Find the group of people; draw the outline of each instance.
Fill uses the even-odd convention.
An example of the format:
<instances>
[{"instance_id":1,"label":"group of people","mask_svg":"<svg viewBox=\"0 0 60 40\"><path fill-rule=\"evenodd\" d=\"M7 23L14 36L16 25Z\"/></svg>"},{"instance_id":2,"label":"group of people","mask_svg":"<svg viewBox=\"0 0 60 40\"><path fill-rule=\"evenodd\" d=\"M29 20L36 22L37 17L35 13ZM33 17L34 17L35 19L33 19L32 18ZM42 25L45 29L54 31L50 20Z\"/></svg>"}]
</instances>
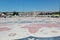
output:
<instances>
[{"instance_id":1,"label":"group of people","mask_svg":"<svg viewBox=\"0 0 60 40\"><path fill-rule=\"evenodd\" d=\"M60 17L60 13L59 12L49 13L41 13L35 14L37 13L33 14L35 13L29 13L25 14L25 13L20 14L17 12L12 12L12 15L11 13L3 12L1 14L0 12L0 17L6 18L7 17L18 16L32 16L30 15L34 16L34 14L36 18L36 16L41 17L51 17L49 16L54 17Z\"/></svg>"}]
</instances>

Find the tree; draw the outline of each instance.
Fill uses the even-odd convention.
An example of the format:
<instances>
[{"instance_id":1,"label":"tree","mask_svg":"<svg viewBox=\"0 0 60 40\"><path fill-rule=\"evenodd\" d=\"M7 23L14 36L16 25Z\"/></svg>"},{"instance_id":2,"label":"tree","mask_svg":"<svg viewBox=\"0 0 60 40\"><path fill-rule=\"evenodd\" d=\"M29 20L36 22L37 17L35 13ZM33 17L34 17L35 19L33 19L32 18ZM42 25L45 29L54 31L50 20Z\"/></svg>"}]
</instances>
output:
<instances>
[{"instance_id":1,"label":"tree","mask_svg":"<svg viewBox=\"0 0 60 40\"><path fill-rule=\"evenodd\" d=\"M1 13L3 14L2 17L6 18L7 14L6 12Z\"/></svg>"},{"instance_id":2,"label":"tree","mask_svg":"<svg viewBox=\"0 0 60 40\"><path fill-rule=\"evenodd\" d=\"M19 16L18 12L16 12L14 11L12 15L14 16L16 16L14 15Z\"/></svg>"}]
</instances>

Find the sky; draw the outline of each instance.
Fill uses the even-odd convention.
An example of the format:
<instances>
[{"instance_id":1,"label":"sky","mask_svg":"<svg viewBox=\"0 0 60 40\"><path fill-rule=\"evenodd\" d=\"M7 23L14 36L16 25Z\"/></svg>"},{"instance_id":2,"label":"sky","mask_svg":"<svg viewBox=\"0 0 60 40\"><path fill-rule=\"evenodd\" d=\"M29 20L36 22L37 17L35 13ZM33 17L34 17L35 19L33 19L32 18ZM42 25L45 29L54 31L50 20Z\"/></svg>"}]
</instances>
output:
<instances>
[{"instance_id":1,"label":"sky","mask_svg":"<svg viewBox=\"0 0 60 40\"><path fill-rule=\"evenodd\" d=\"M36 11L59 11L59 6L60 2L59 4L60 0L0 0L0 12L13 12L11 11L23 12Z\"/></svg>"}]
</instances>

